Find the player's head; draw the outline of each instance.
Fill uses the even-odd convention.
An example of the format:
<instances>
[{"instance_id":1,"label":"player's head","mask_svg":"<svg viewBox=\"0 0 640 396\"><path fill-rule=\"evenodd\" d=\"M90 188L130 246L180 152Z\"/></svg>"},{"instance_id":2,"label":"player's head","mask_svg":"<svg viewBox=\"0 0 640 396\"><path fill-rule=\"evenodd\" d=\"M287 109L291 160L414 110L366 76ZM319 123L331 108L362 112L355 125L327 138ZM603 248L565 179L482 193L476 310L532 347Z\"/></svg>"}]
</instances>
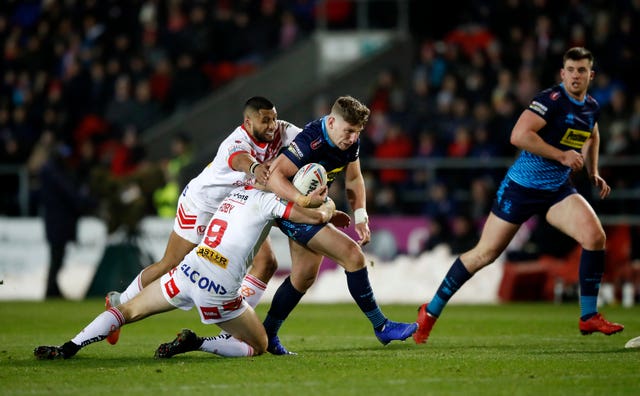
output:
<instances>
[{"instance_id":1,"label":"player's head","mask_svg":"<svg viewBox=\"0 0 640 396\"><path fill-rule=\"evenodd\" d=\"M563 57L563 67L561 70L561 78L564 86L569 94L579 100L582 100L587 91L590 82L593 78L595 74L593 70L594 56L590 51L582 47L573 47L566 51Z\"/></svg>"},{"instance_id":2,"label":"player's head","mask_svg":"<svg viewBox=\"0 0 640 396\"><path fill-rule=\"evenodd\" d=\"M358 140L360 134L367 122L371 111L363 104L356 99L350 96L340 96L334 103L331 109L331 112L327 118L327 131L333 143L342 150L346 150Z\"/></svg>"},{"instance_id":3,"label":"player's head","mask_svg":"<svg viewBox=\"0 0 640 396\"><path fill-rule=\"evenodd\" d=\"M255 96L248 99L245 104L243 111L243 115L244 119L243 124L244 128L259 142L271 142L274 138L276 128L277 112L274 104L266 98L259 96Z\"/></svg>"}]
</instances>

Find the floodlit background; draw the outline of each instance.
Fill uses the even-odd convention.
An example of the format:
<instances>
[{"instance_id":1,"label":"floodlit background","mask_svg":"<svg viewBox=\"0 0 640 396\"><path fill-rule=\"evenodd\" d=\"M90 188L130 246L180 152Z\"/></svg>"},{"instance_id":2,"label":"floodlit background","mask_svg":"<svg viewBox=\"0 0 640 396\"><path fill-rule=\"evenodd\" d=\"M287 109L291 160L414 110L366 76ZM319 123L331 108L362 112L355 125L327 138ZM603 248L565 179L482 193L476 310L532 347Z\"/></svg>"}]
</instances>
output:
<instances>
[{"instance_id":1,"label":"floodlit background","mask_svg":"<svg viewBox=\"0 0 640 396\"><path fill-rule=\"evenodd\" d=\"M52 156L71 166L73 191L86 202L76 241L68 244L60 283L65 298L76 299L126 285L142 267L160 258L168 236L179 192L214 156L218 143L240 123L242 103L252 95L265 95L276 104L279 117L301 126L325 113L337 95L351 94L368 105L373 114L361 138L361 159L368 189L368 206L374 238L366 253L375 264L369 269L376 294L381 301L422 301L430 296L455 256L474 244L501 177L516 153L508 138L513 122L537 91L556 83L563 53L571 46L587 46L596 56L596 78L589 92L601 103L601 173L614 189L609 199L600 202L580 174L575 175L576 184L598 212L610 236L606 280L611 287L609 301L624 301L623 290L631 290L631 304L640 288L639 218L640 204L640 90L638 42L640 22L640 1L615 1L452 1L441 3L395 0L228 1L152 0L115 1L9 0L0 9L0 184L0 299L40 299L44 297L49 245L43 233L42 206L50 197L39 172ZM497 264L484 270L453 299L491 303L505 296L512 299L551 299L552 294L499 292L508 265L518 265L508 279L511 290L546 289L561 280L560 297L572 299L575 244L551 230L541 219L532 219ZM344 275L329 261L305 300L336 301L348 299ZM286 242L275 235L281 269L269 288L266 298L286 273L289 264ZM332 186L332 196L345 208L341 179ZM568 268L559 273L556 264Z\"/></svg>"}]
</instances>

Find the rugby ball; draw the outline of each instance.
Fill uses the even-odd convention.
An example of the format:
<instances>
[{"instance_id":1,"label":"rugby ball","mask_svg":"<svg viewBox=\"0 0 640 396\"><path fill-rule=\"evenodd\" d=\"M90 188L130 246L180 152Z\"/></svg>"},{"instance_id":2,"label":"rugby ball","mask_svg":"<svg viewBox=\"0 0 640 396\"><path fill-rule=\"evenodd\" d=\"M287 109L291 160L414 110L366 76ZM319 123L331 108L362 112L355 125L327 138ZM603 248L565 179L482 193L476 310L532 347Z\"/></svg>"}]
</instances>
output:
<instances>
[{"instance_id":1,"label":"rugby ball","mask_svg":"<svg viewBox=\"0 0 640 396\"><path fill-rule=\"evenodd\" d=\"M317 163L309 163L300 168L295 175L292 182L299 192L306 195L318 188L327 185L327 173L324 167Z\"/></svg>"}]
</instances>

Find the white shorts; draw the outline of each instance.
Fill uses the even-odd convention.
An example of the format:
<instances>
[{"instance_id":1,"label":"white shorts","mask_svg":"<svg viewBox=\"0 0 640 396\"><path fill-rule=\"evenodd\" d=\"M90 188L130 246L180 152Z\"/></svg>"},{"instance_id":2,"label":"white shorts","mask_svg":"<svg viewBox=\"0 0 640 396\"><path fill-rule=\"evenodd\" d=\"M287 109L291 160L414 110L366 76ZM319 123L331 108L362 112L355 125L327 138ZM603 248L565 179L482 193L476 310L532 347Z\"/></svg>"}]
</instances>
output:
<instances>
[{"instance_id":1,"label":"white shorts","mask_svg":"<svg viewBox=\"0 0 640 396\"><path fill-rule=\"evenodd\" d=\"M177 267L162 276L160 282L162 292L165 299L175 307L187 311L196 305L203 324L213 324L230 320L240 316L249 306L240 293L241 282L230 279L225 281L224 277L216 276L215 272L210 271L211 263L188 259L191 255Z\"/></svg>"},{"instance_id":2,"label":"white shorts","mask_svg":"<svg viewBox=\"0 0 640 396\"><path fill-rule=\"evenodd\" d=\"M202 210L197 208L193 202L188 196L181 194L178 202L176 216L174 222L173 231L182 238L194 244L199 244L203 236L209 222L213 215L212 212Z\"/></svg>"}]
</instances>

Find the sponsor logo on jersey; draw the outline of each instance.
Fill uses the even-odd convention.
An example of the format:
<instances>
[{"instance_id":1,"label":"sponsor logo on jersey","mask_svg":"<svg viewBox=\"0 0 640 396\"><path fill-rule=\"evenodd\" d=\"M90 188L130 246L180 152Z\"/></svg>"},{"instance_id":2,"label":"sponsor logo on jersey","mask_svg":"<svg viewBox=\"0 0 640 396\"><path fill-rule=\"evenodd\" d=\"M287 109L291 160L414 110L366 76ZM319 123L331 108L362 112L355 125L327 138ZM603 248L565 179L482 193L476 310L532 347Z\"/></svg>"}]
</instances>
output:
<instances>
[{"instance_id":1,"label":"sponsor logo on jersey","mask_svg":"<svg viewBox=\"0 0 640 396\"><path fill-rule=\"evenodd\" d=\"M322 138L317 138L317 139L311 142L310 146L312 150L315 150L319 148L322 144Z\"/></svg>"},{"instance_id":2,"label":"sponsor logo on jersey","mask_svg":"<svg viewBox=\"0 0 640 396\"><path fill-rule=\"evenodd\" d=\"M545 115L548 109L548 108L541 103L537 101L532 101L529 106L529 109L541 115Z\"/></svg>"},{"instance_id":3,"label":"sponsor logo on jersey","mask_svg":"<svg viewBox=\"0 0 640 396\"><path fill-rule=\"evenodd\" d=\"M228 156L229 158L232 154L240 152L247 152L246 148L242 146L235 145L233 146L229 146L227 152L228 150Z\"/></svg>"},{"instance_id":4,"label":"sponsor logo on jersey","mask_svg":"<svg viewBox=\"0 0 640 396\"><path fill-rule=\"evenodd\" d=\"M339 173L340 174L345 168L345 166L341 166L343 167L336 168L328 172L327 173L327 183L333 182Z\"/></svg>"},{"instance_id":5,"label":"sponsor logo on jersey","mask_svg":"<svg viewBox=\"0 0 640 396\"><path fill-rule=\"evenodd\" d=\"M232 198L236 199L234 200L247 201L248 199L248 195L240 192L235 192L232 194Z\"/></svg>"},{"instance_id":6,"label":"sponsor logo on jersey","mask_svg":"<svg viewBox=\"0 0 640 396\"><path fill-rule=\"evenodd\" d=\"M551 100L556 101L559 97L560 99L561 93L557 91L556 91L551 93L550 98Z\"/></svg>"},{"instance_id":7,"label":"sponsor logo on jersey","mask_svg":"<svg viewBox=\"0 0 640 396\"><path fill-rule=\"evenodd\" d=\"M572 113L568 113L566 116L565 121L566 124L570 125L574 125L575 123L575 117Z\"/></svg>"},{"instance_id":8,"label":"sponsor logo on jersey","mask_svg":"<svg viewBox=\"0 0 640 396\"><path fill-rule=\"evenodd\" d=\"M302 152L297 145L296 142L292 142L288 147L287 150L293 154L296 158L300 159L303 157L303 153Z\"/></svg>"},{"instance_id":9,"label":"sponsor logo on jersey","mask_svg":"<svg viewBox=\"0 0 640 396\"><path fill-rule=\"evenodd\" d=\"M213 292L220 295L224 295L228 293L223 286L217 284L212 280L202 275L197 271L193 269L186 263L181 263L180 269L183 273L193 284L199 288L208 292Z\"/></svg>"},{"instance_id":10,"label":"sponsor logo on jersey","mask_svg":"<svg viewBox=\"0 0 640 396\"><path fill-rule=\"evenodd\" d=\"M219 319L222 317L220 311L218 307L202 307L202 306L198 308L201 310L202 316L205 320ZM234 311L238 309L242 306L243 299L242 295L237 298L229 301L222 304L222 309L225 311Z\"/></svg>"},{"instance_id":11,"label":"sponsor logo on jersey","mask_svg":"<svg viewBox=\"0 0 640 396\"><path fill-rule=\"evenodd\" d=\"M217 307L199 307L200 311L201 309L202 317L206 320L220 319L222 317Z\"/></svg>"},{"instance_id":12,"label":"sponsor logo on jersey","mask_svg":"<svg viewBox=\"0 0 640 396\"><path fill-rule=\"evenodd\" d=\"M197 255L222 268L226 269L228 265L228 259L215 250L205 246L199 246L197 250Z\"/></svg>"},{"instance_id":13,"label":"sponsor logo on jersey","mask_svg":"<svg viewBox=\"0 0 640 396\"><path fill-rule=\"evenodd\" d=\"M577 149L580 149L591 135L591 131L585 131L574 129L569 128L564 135L560 141L561 144Z\"/></svg>"},{"instance_id":14,"label":"sponsor logo on jersey","mask_svg":"<svg viewBox=\"0 0 640 396\"><path fill-rule=\"evenodd\" d=\"M174 298L180 291L176 284L175 285L175 280L172 278L164 284L165 290L170 298Z\"/></svg>"}]
</instances>

